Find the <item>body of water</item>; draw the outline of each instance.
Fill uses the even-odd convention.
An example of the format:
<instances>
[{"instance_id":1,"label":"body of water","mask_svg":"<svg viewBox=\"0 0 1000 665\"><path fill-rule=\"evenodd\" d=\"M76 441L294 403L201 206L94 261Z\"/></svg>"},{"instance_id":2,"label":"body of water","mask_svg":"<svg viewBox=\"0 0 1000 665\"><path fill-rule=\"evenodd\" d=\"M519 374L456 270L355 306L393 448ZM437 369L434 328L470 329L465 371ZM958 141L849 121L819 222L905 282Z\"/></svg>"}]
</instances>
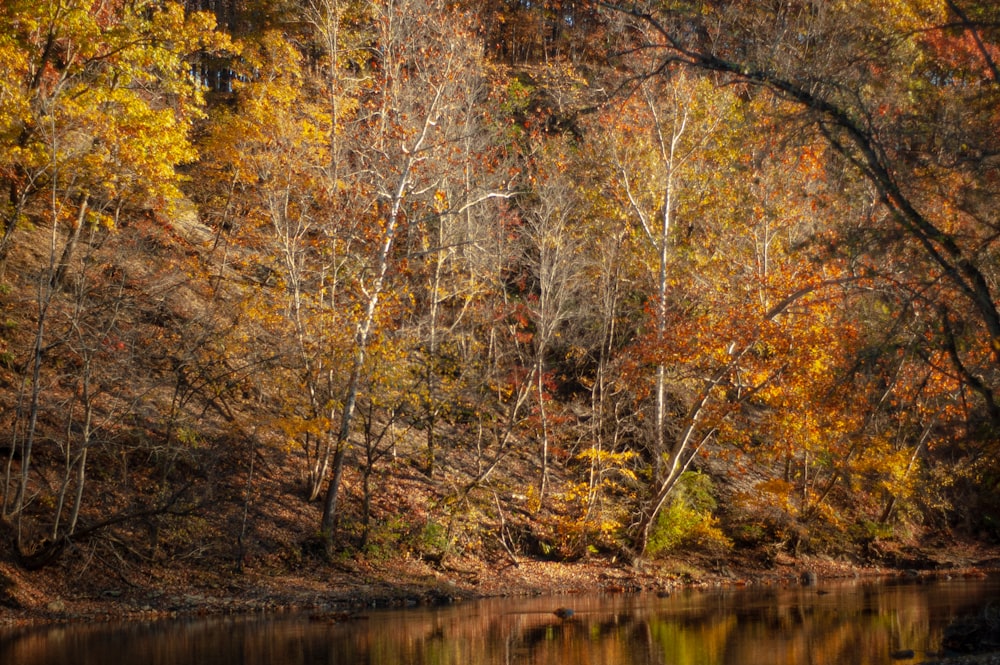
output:
<instances>
[{"instance_id":1,"label":"body of water","mask_svg":"<svg viewBox=\"0 0 1000 665\"><path fill-rule=\"evenodd\" d=\"M719 591L684 590L665 598L652 594L585 595L485 600L443 607L368 611L349 621L329 623L304 615L209 618L115 624L69 625L0 632L0 663L7 665L174 665L184 663L204 665L468 665L491 664L570 665L874 665L921 662L939 649L943 631L954 617L978 612L1000 598L1000 579L939 580L901 584L865 581L829 583L813 587L754 588ZM564 620L553 612L560 607L572 608L574 615Z\"/></svg>"}]
</instances>

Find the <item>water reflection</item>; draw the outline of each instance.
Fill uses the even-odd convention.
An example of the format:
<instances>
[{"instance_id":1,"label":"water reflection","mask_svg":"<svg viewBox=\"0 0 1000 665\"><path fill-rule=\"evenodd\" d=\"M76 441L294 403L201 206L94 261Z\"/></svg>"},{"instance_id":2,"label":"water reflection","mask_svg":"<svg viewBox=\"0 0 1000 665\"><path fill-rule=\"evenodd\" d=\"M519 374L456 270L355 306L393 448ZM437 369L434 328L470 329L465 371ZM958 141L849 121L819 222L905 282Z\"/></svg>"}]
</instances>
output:
<instances>
[{"instance_id":1,"label":"water reflection","mask_svg":"<svg viewBox=\"0 0 1000 665\"><path fill-rule=\"evenodd\" d=\"M161 665L187 663L214 665L302 665L306 664L431 665L523 664L540 665L625 665L816 665L849 663L855 665L918 662L939 645L943 629L953 616L974 612L1000 596L1000 580L961 580L905 585L858 583L812 588L774 588L720 592L685 591L665 599L643 594L482 601L441 608L368 612L365 619L330 625L301 616L222 618L115 625L68 626L0 633L0 663L27 665ZM552 612L559 606L573 607L575 614L565 621ZM912 659L891 660L891 652L914 650Z\"/></svg>"}]
</instances>

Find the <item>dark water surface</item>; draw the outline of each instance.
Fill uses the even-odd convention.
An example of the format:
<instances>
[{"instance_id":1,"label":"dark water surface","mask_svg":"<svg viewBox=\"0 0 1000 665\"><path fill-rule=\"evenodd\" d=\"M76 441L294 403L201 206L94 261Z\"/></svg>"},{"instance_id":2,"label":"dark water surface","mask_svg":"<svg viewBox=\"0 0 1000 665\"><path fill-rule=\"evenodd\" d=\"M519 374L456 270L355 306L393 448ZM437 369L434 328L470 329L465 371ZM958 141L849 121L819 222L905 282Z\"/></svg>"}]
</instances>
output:
<instances>
[{"instance_id":1,"label":"dark water surface","mask_svg":"<svg viewBox=\"0 0 1000 665\"><path fill-rule=\"evenodd\" d=\"M161 665L185 663L211 665L303 665L307 664L424 665L530 664L535 665L858 665L919 662L939 648L943 629L954 616L974 613L1000 598L1000 579L954 579L915 584L856 582L803 587L767 588L721 591L682 591L664 599L651 594L546 597L468 602L446 607L368 611L363 619L330 625L300 615L200 619L49 627L18 631L0 631L0 665ZM551 613L560 606L573 607L575 615L565 622ZM893 659L890 653L913 649L913 658Z\"/></svg>"}]
</instances>

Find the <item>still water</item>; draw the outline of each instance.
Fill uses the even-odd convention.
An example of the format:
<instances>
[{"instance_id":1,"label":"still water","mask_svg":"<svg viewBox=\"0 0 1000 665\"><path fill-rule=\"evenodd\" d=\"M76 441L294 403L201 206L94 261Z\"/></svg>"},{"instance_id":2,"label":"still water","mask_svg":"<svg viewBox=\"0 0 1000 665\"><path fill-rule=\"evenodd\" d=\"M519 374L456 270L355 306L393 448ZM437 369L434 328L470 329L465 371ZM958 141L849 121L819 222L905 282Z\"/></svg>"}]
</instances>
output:
<instances>
[{"instance_id":1,"label":"still water","mask_svg":"<svg viewBox=\"0 0 1000 665\"><path fill-rule=\"evenodd\" d=\"M51 627L21 631L0 631L0 663L22 665L179 665L304 665L308 664L427 665L529 664L534 665L858 665L920 662L939 647L943 629L954 616L977 612L1000 597L1000 579L978 580L955 579L916 584L857 582L804 587L765 588L722 591L682 591L663 599L652 594L545 597L468 602L446 607L368 611L362 619L330 625L298 615L206 619ZM557 607L573 607L574 616L564 621L552 614ZM914 650L913 658L892 659L892 652Z\"/></svg>"}]
</instances>

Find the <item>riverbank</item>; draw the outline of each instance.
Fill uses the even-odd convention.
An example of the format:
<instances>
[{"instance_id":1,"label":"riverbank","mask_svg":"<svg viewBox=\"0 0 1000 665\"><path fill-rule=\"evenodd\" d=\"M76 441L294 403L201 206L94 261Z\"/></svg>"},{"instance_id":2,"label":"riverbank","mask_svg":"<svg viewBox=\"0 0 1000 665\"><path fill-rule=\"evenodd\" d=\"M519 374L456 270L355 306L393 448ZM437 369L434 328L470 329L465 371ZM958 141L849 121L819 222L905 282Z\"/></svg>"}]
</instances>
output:
<instances>
[{"instance_id":1,"label":"riverbank","mask_svg":"<svg viewBox=\"0 0 1000 665\"><path fill-rule=\"evenodd\" d=\"M755 566L752 559L717 561L695 555L672 557L639 567L601 558L569 563L520 558L498 563L470 557L449 557L436 564L408 556L390 556L373 559L347 558L327 565L313 562L298 569L247 569L242 572L173 566L148 568L141 577L118 575L100 565L73 571L55 568L30 573L0 561L0 580L4 580L0 613L0 624L8 626L86 621L141 620L197 615L302 612L334 616L339 612L375 607L402 607L450 603L485 597L593 593L670 592L682 588L814 585L821 589L824 584L851 578L903 578L915 580L957 576L980 577L1000 569L1000 553L971 543L940 552L924 552L929 563L923 570L858 565L825 557L777 556L770 567Z\"/></svg>"}]
</instances>

